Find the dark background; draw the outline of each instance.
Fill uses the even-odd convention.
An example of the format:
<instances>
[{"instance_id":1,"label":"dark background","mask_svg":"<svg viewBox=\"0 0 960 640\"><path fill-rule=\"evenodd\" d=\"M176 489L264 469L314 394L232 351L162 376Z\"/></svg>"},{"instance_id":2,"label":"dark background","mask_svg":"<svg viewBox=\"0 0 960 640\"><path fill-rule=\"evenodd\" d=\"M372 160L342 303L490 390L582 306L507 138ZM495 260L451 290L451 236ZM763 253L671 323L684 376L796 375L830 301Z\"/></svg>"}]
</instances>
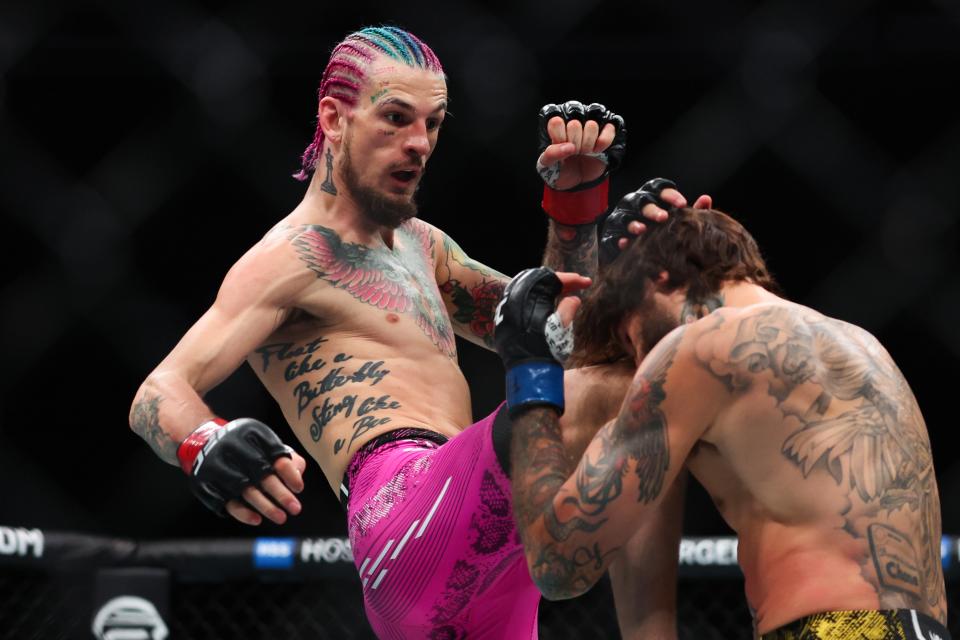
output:
<instances>
[{"instance_id":1,"label":"dark background","mask_svg":"<svg viewBox=\"0 0 960 640\"><path fill-rule=\"evenodd\" d=\"M871 330L888 347L913 387L928 422L939 480L946 533L960 533L960 512L953 498L960 483L960 456L949 439L956 424L955 373L960 363L958 248L960 149L960 4L952 0L667 3L559 2L398 3L388 12L367 1L259 4L245 9L223 2L36 3L0 8L0 298L2 305L0 388L0 523L145 538L252 535L254 530L210 515L193 499L179 470L161 463L127 427L128 407L140 382L212 301L221 278L235 259L300 200L305 186L289 178L313 132L317 84L331 48L349 32L369 24L390 23L409 29L432 46L449 74L450 112L420 192L421 216L453 235L471 256L508 274L539 262L546 227L534 165L536 114L542 103L573 98L602 102L625 117L630 131L626 165L613 179L613 194L622 194L657 174L675 178L690 199L706 191L754 233L791 298ZM245 367L207 398L221 416L258 416L293 441L273 403ZM282 528L265 524L256 533L326 535L345 532L338 506L316 467L308 471L304 513ZM497 356L461 342L461 362L472 388L476 417L490 411L502 397L502 372ZM685 528L689 534L727 533L703 494L693 493Z\"/></svg>"}]
</instances>

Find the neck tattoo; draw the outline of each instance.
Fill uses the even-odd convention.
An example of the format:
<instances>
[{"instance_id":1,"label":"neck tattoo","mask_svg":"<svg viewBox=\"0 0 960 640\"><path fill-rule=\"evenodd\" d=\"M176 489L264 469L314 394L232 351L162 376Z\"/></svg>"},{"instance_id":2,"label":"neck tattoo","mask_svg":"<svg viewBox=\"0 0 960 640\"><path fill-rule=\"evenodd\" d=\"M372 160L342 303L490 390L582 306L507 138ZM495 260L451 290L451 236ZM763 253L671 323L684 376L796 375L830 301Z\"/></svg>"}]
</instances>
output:
<instances>
[{"instance_id":1,"label":"neck tattoo","mask_svg":"<svg viewBox=\"0 0 960 640\"><path fill-rule=\"evenodd\" d=\"M719 293L714 294L709 294L700 299L692 298L688 297L685 302L681 310L680 317L681 324L694 322L723 306L724 302L724 297Z\"/></svg>"},{"instance_id":2,"label":"neck tattoo","mask_svg":"<svg viewBox=\"0 0 960 640\"><path fill-rule=\"evenodd\" d=\"M330 148L327 148L325 156L327 172L324 181L321 185L321 190L330 194L336 196L338 192L332 179L333 169L333 157Z\"/></svg>"}]
</instances>

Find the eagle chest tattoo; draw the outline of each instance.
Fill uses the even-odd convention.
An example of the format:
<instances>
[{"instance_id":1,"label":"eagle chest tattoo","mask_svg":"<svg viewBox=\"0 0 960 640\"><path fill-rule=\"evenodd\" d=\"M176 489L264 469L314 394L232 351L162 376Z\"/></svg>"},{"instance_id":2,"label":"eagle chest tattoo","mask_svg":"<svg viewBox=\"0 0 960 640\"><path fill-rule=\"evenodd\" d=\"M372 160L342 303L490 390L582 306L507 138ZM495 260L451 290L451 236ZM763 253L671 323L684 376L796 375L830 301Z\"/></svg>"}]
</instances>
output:
<instances>
[{"instance_id":1,"label":"eagle chest tattoo","mask_svg":"<svg viewBox=\"0 0 960 640\"><path fill-rule=\"evenodd\" d=\"M435 282L434 271L429 255L432 241L427 230L414 223L397 229L395 250L343 241L336 231L319 225L307 225L292 241L300 257L318 277L336 288L344 290L360 302L384 311L412 315L417 325L440 351L450 357L455 357L455 341L446 311L440 299Z\"/></svg>"}]
</instances>

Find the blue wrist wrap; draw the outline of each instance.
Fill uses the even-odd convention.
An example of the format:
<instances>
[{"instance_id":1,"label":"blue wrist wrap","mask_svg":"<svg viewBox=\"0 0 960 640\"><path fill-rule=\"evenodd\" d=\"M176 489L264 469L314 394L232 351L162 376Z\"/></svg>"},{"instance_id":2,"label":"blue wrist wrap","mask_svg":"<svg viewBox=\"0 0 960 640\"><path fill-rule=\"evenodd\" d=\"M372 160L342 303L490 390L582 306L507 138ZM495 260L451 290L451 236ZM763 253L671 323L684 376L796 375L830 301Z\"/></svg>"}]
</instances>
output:
<instances>
[{"instance_id":1,"label":"blue wrist wrap","mask_svg":"<svg viewBox=\"0 0 960 640\"><path fill-rule=\"evenodd\" d=\"M506 390L507 406L511 413L523 406L538 404L545 404L555 406L562 415L564 408L564 389L563 385L564 373L561 365L553 361L528 361L519 363L508 370L506 376Z\"/></svg>"}]
</instances>

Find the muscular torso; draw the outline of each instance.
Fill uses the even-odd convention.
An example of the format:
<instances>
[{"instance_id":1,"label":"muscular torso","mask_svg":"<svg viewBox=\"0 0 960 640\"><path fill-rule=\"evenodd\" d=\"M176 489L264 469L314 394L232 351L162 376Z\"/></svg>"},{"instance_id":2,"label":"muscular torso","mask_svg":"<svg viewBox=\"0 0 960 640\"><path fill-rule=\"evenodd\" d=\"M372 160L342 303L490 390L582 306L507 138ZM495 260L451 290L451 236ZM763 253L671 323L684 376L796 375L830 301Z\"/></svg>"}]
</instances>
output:
<instances>
[{"instance_id":1,"label":"muscular torso","mask_svg":"<svg viewBox=\"0 0 960 640\"><path fill-rule=\"evenodd\" d=\"M688 458L689 469L712 496L722 514L739 536L739 559L745 575L747 595L761 634L817 610L843 609L914 608L945 622L944 588L940 560L940 508L925 424L910 388L884 349L865 331L794 304L778 303L716 313L700 321L710 327L698 338L696 358L730 390L733 400L717 415Z\"/></svg>"},{"instance_id":2,"label":"muscular torso","mask_svg":"<svg viewBox=\"0 0 960 640\"><path fill-rule=\"evenodd\" d=\"M411 219L394 232L392 248L378 241L371 246L345 241L335 229L318 225L298 225L295 216L266 236L264 250L289 266L290 277L298 281L296 297L275 332L246 358L280 407L297 437L321 467L332 489L337 490L349 459L366 441L384 432L407 426L431 429L451 438L471 422L469 389L457 364L453 331L436 283L430 226Z\"/></svg>"}]
</instances>

